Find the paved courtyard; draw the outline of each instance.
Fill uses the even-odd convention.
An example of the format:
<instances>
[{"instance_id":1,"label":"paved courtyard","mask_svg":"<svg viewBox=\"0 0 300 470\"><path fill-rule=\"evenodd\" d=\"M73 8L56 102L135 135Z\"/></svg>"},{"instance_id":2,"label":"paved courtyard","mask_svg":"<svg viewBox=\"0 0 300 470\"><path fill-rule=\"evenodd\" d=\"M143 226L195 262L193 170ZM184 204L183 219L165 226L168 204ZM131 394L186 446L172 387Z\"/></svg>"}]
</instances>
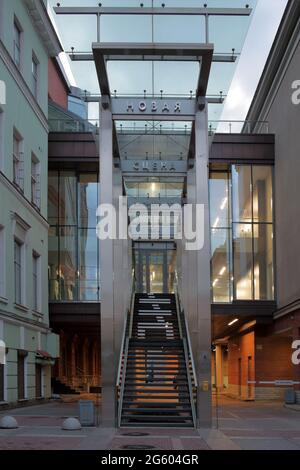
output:
<instances>
[{"instance_id":1,"label":"paved courtyard","mask_svg":"<svg viewBox=\"0 0 300 470\"><path fill-rule=\"evenodd\" d=\"M215 429L210 430L168 429L125 429L117 430L100 427L96 428L85 428L80 431L67 432L60 429L65 417L78 416L78 405L73 403L68 404L56 402L1 412L0 416L7 414L14 416L18 420L19 428L15 430L0 430L0 450L107 450L124 449L129 445L136 445L151 449L162 450L184 450L255 449L300 450L300 411L285 408L281 403L275 403L267 402L259 403L235 401L227 398L222 398L214 409L214 423Z\"/></svg>"}]
</instances>

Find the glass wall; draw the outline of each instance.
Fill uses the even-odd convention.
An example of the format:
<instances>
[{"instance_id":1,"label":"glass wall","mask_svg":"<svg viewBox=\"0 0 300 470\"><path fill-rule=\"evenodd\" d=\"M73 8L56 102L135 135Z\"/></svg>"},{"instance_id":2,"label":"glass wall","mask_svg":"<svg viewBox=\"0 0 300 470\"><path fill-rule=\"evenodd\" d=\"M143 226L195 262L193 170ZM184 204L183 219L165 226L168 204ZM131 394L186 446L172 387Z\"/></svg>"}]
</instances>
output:
<instances>
[{"instance_id":1,"label":"glass wall","mask_svg":"<svg viewBox=\"0 0 300 470\"><path fill-rule=\"evenodd\" d=\"M212 281L212 292L213 302L230 302L232 299L231 285L230 278L232 269L231 266L231 221L230 186L230 177L229 172L212 172L210 178L210 208L211 230L211 243L212 261L211 265Z\"/></svg>"},{"instance_id":2,"label":"glass wall","mask_svg":"<svg viewBox=\"0 0 300 470\"><path fill-rule=\"evenodd\" d=\"M238 300L274 300L273 245L273 171L271 166L245 165L234 165L226 171L212 171L210 175L210 206L211 228L211 246L212 300L217 303Z\"/></svg>"},{"instance_id":3,"label":"glass wall","mask_svg":"<svg viewBox=\"0 0 300 470\"><path fill-rule=\"evenodd\" d=\"M100 289L99 268L99 252L96 233L96 211L99 201L99 187L97 173L77 173L73 171L49 171L49 205L48 210L50 227L49 236L49 293L50 301L98 301Z\"/></svg>"}]
</instances>

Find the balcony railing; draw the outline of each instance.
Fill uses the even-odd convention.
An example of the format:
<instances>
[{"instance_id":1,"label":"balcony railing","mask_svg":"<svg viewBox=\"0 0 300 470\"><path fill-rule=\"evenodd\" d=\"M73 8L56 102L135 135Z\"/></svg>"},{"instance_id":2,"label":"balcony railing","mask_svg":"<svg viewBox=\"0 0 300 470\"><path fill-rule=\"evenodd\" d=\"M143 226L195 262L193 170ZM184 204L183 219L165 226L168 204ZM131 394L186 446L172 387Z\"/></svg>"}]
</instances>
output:
<instances>
[{"instance_id":1,"label":"balcony railing","mask_svg":"<svg viewBox=\"0 0 300 470\"><path fill-rule=\"evenodd\" d=\"M208 123L208 132L210 137L217 133L234 134L269 134L269 122L265 121L250 121L230 120L232 121L218 120L214 121L210 120ZM94 134L98 134L100 125L99 120L95 120L53 119L49 119L49 126L50 132L65 133L84 133L89 132ZM174 126L174 124L170 124L168 128L166 125L157 126L143 125L138 123L133 127L127 127L119 124L116 131L120 134L166 134L191 135L191 125L179 126Z\"/></svg>"},{"instance_id":2,"label":"balcony railing","mask_svg":"<svg viewBox=\"0 0 300 470\"><path fill-rule=\"evenodd\" d=\"M221 120L217 120L215 121L208 121L208 127L209 135L212 136L217 133L234 134L269 134L269 122L265 121L247 121L249 120L244 121L234 120L229 121Z\"/></svg>"},{"instance_id":3,"label":"balcony railing","mask_svg":"<svg viewBox=\"0 0 300 470\"><path fill-rule=\"evenodd\" d=\"M99 120L86 120L62 119L58 120L56 119L49 119L49 128L50 132L61 133L88 133L99 134Z\"/></svg>"}]
</instances>

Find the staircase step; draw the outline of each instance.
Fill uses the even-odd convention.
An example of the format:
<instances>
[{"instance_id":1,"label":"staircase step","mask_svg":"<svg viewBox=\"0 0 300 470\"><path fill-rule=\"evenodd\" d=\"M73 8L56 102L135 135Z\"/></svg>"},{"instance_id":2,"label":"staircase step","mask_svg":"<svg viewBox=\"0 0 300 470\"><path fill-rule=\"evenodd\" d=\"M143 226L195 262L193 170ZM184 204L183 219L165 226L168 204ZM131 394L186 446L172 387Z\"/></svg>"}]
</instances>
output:
<instances>
[{"instance_id":1,"label":"staircase step","mask_svg":"<svg viewBox=\"0 0 300 470\"><path fill-rule=\"evenodd\" d=\"M147 415L139 414L141 415L138 414L134 415L127 415L126 418L132 418L140 420L150 421L154 421L159 422L163 421L165 422L169 420L172 421L176 421L180 422L181 420L185 421L189 419L189 417L181 416L179 414L176 416L170 414L168 415L152 415L150 416L146 414Z\"/></svg>"},{"instance_id":2,"label":"staircase step","mask_svg":"<svg viewBox=\"0 0 300 470\"><path fill-rule=\"evenodd\" d=\"M187 370L183 345L183 341L180 336L180 332L175 295L163 294L136 294L134 308L132 329L127 358L121 422L122 426L135 427L141 426L193 427L193 420L187 376ZM123 364L123 374L125 364Z\"/></svg>"}]
</instances>

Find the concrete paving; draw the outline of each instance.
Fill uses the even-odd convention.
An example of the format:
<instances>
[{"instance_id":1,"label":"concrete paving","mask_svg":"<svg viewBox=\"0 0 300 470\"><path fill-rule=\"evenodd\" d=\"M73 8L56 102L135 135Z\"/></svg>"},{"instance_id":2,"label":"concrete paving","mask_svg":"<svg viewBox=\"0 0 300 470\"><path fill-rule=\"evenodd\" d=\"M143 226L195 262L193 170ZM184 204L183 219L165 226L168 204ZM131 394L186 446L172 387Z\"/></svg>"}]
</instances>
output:
<instances>
[{"instance_id":1,"label":"concrete paving","mask_svg":"<svg viewBox=\"0 0 300 470\"><path fill-rule=\"evenodd\" d=\"M68 417L78 417L78 405L74 403L62 403L58 401L45 404L1 412L0 417L7 414L15 417L19 425L19 429L9 430L0 430L0 450L19 450L124 450L129 445L140 445L146 449L167 450L253 450L267 449L286 450L300 450L300 416L298 411L284 407L282 403L263 402L259 403L249 402L242 402L222 397L218 402L218 408L214 407L214 429L157 429L145 428L131 429L110 429L101 427L84 428L80 431L63 431L61 427L64 420Z\"/></svg>"}]
</instances>

